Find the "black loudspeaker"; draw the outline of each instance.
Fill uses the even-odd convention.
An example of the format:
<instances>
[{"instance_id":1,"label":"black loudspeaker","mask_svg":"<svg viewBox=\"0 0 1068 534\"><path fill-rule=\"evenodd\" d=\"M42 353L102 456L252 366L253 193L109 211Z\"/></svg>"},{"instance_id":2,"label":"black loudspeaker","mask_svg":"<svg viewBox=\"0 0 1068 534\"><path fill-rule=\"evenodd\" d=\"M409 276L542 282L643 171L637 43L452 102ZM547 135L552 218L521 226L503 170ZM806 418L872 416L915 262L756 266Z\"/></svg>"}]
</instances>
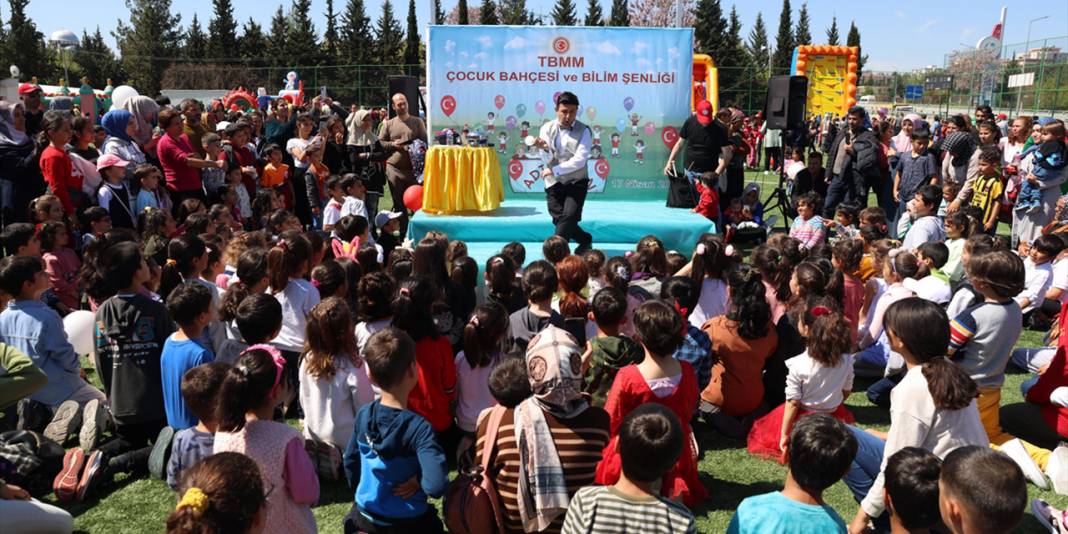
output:
<instances>
[{"instance_id":1,"label":"black loudspeaker","mask_svg":"<svg viewBox=\"0 0 1068 534\"><path fill-rule=\"evenodd\" d=\"M404 94L407 99L411 115L418 117L421 103L418 79L412 76L390 76L387 78L389 91L390 105L387 106L389 110L389 117L392 118L396 114L392 106L392 96L398 93ZM421 108L425 110L425 106Z\"/></svg>"},{"instance_id":2,"label":"black loudspeaker","mask_svg":"<svg viewBox=\"0 0 1068 534\"><path fill-rule=\"evenodd\" d=\"M803 76L796 76L778 75L770 78L766 100L765 113L768 129L786 130L798 128L803 125L806 105L808 79Z\"/></svg>"}]
</instances>

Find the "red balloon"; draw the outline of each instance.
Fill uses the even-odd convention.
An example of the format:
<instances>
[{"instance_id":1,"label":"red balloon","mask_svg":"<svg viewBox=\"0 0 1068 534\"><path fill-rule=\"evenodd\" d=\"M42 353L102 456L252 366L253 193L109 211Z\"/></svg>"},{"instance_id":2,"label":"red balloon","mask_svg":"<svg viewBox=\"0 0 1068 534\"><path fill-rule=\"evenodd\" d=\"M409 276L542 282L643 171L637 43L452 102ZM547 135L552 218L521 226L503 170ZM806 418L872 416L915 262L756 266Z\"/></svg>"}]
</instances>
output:
<instances>
[{"instance_id":1,"label":"red balloon","mask_svg":"<svg viewBox=\"0 0 1068 534\"><path fill-rule=\"evenodd\" d=\"M455 110L456 106L456 101L454 97L450 95L446 95L441 99L440 104L442 110L446 116L451 116Z\"/></svg>"},{"instance_id":2,"label":"red balloon","mask_svg":"<svg viewBox=\"0 0 1068 534\"><path fill-rule=\"evenodd\" d=\"M678 132L676 128L672 126L667 126L662 130L661 137L662 141L669 149L674 147L677 142L679 138Z\"/></svg>"},{"instance_id":3,"label":"red balloon","mask_svg":"<svg viewBox=\"0 0 1068 534\"><path fill-rule=\"evenodd\" d=\"M403 195L403 200L404 204L409 210L414 212L421 209L423 202L423 187L419 185L415 185L406 189Z\"/></svg>"},{"instance_id":4,"label":"red balloon","mask_svg":"<svg viewBox=\"0 0 1068 534\"><path fill-rule=\"evenodd\" d=\"M518 179L522 174L523 170L523 166L520 160L516 159L512 159L509 163L507 168L509 176L514 180Z\"/></svg>"}]
</instances>

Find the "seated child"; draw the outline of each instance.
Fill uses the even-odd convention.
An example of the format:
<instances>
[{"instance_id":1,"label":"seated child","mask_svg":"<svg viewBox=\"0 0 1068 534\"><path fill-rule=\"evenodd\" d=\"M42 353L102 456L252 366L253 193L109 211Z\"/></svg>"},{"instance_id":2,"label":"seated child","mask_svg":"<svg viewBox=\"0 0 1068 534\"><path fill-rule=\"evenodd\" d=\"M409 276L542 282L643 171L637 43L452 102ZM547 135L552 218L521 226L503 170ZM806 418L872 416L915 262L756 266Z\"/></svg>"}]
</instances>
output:
<instances>
[{"instance_id":1,"label":"seated child","mask_svg":"<svg viewBox=\"0 0 1068 534\"><path fill-rule=\"evenodd\" d=\"M1014 297L1024 315L1029 316L1043 301L1044 296L1052 281L1053 275L1052 262L1060 253L1064 245L1058 236L1046 234L1038 237L1026 250L1026 257L1024 261L1025 275L1025 282L1023 291Z\"/></svg>"},{"instance_id":2,"label":"seated child","mask_svg":"<svg viewBox=\"0 0 1068 534\"><path fill-rule=\"evenodd\" d=\"M184 471L213 454L214 434L217 428L215 410L218 399L218 394L230 364L218 362L212 362L191 368L183 376L181 382L181 393L190 411L197 419L196 426L179 430L174 436L166 474L167 483L172 489L176 489Z\"/></svg>"},{"instance_id":3,"label":"seated child","mask_svg":"<svg viewBox=\"0 0 1068 534\"><path fill-rule=\"evenodd\" d=\"M743 211L746 213L746 220L752 223L756 226L761 226L764 222L764 209L759 197L760 195L760 186L756 183L751 181L745 188L741 198Z\"/></svg>"},{"instance_id":4,"label":"seated child","mask_svg":"<svg viewBox=\"0 0 1068 534\"><path fill-rule=\"evenodd\" d=\"M212 295L209 289L202 285L193 283L185 283L178 286L172 291L166 302L167 309L178 326L178 330L166 339L161 356L161 377L163 388L163 398L169 426L176 432L197 425L197 418L190 410L181 393L180 385L186 372L194 367L214 361L214 355L210 348L203 347L198 340L205 327L214 319L214 309L212 305Z\"/></svg>"},{"instance_id":5,"label":"seated child","mask_svg":"<svg viewBox=\"0 0 1068 534\"><path fill-rule=\"evenodd\" d=\"M901 283L905 288L914 292L917 296L944 306L950 302L952 295L949 279L949 275L941 270L948 259L949 253L948 247L944 243L938 242L925 242L916 248L916 257L921 266L916 278L907 278Z\"/></svg>"},{"instance_id":6,"label":"seated child","mask_svg":"<svg viewBox=\"0 0 1068 534\"><path fill-rule=\"evenodd\" d=\"M917 447L906 447L893 454L887 461L884 471L884 484L887 509L890 513L891 532L924 533L941 523L939 504L939 480L942 462L939 458L927 450Z\"/></svg>"},{"instance_id":7,"label":"seated child","mask_svg":"<svg viewBox=\"0 0 1068 534\"><path fill-rule=\"evenodd\" d=\"M993 534L1013 531L1022 518L1027 499L1027 489L1021 469L1006 455L987 447L965 446L954 450L944 458L939 480L939 503L942 521L953 534Z\"/></svg>"},{"instance_id":8,"label":"seated child","mask_svg":"<svg viewBox=\"0 0 1068 534\"><path fill-rule=\"evenodd\" d=\"M836 238L856 239L860 237L860 231L856 223L857 223L860 210L860 206L854 202L843 202L837 206L835 213L835 219L830 221L824 221L829 230L834 230Z\"/></svg>"},{"instance_id":9,"label":"seated child","mask_svg":"<svg viewBox=\"0 0 1068 534\"><path fill-rule=\"evenodd\" d=\"M1039 144L1033 145L1020 153L1014 158L1015 162L1021 161L1029 155L1033 154L1033 163L1030 175L1025 179L1021 181L1021 188L1015 202L1015 210L1026 210L1028 214L1041 207L1042 191L1039 182L1056 176L1068 163L1068 155L1064 141L1066 133L1064 123L1058 120L1054 120L1043 126Z\"/></svg>"},{"instance_id":10,"label":"seated child","mask_svg":"<svg viewBox=\"0 0 1068 534\"><path fill-rule=\"evenodd\" d=\"M823 219L818 215L818 211L822 205L822 201L818 194L811 191L799 196L796 201L798 214L791 225L789 236L800 241L802 249L810 249L824 242L826 235L826 229Z\"/></svg>"},{"instance_id":11,"label":"seated child","mask_svg":"<svg viewBox=\"0 0 1068 534\"><path fill-rule=\"evenodd\" d=\"M596 336L590 339L587 359L583 364L586 369L585 391L591 395L593 404L603 406L605 400L619 370L626 366L640 362L644 355L639 344L630 338L620 333L620 325L626 322L627 300L625 294L617 288L609 286L596 293L592 301L592 309L589 314L597 329Z\"/></svg>"},{"instance_id":12,"label":"seated child","mask_svg":"<svg viewBox=\"0 0 1068 534\"><path fill-rule=\"evenodd\" d=\"M680 361L690 363L696 374L699 390L703 390L711 380L713 359L712 352L712 343L709 335L698 326L693 325L689 321L692 311L696 309L700 289L691 277L673 277L665 280L661 286L660 297L663 301L672 305L681 315L686 326L686 331L681 344L674 353L674 357Z\"/></svg>"},{"instance_id":13,"label":"seated child","mask_svg":"<svg viewBox=\"0 0 1068 534\"><path fill-rule=\"evenodd\" d=\"M623 419L617 444L621 462L619 481L613 486L590 486L580 489L570 500L562 530L564 534L595 532L634 532L659 533L696 532L696 525L692 513L678 502L662 497L656 487L662 478L675 464L679 454L683 452L684 434L677 416L668 407L651 402L637 407Z\"/></svg>"},{"instance_id":14,"label":"seated child","mask_svg":"<svg viewBox=\"0 0 1068 534\"><path fill-rule=\"evenodd\" d=\"M908 250L914 250L922 243L929 242L944 241L945 235L942 221L936 215L937 208L942 198L942 190L937 186L927 185L920 188L912 201L908 202L908 211L912 223L902 240L902 247Z\"/></svg>"},{"instance_id":15,"label":"seated child","mask_svg":"<svg viewBox=\"0 0 1068 534\"><path fill-rule=\"evenodd\" d=\"M223 342L215 360L232 364L242 352L252 345L268 343L277 336L281 329L282 319L282 307L277 299L266 293L256 293L245 298L237 308L235 320L240 339L228 339Z\"/></svg>"},{"instance_id":16,"label":"seated child","mask_svg":"<svg viewBox=\"0 0 1068 534\"><path fill-rule=\"evenodd\" d=\"M549 262L554 266L570 254L570 249L568 240L558 235L553 235L544 240L542 248L542 254L545 260Z\"/></svg>"},{"instance_id":17,"label":"seated child","mask_svg":"<svg viewBox=\"0 0 1068 534\"><path fill-rule=\"evenodd\" d=\"M509 409L514 408L532 395L525 358L506 357L492 371L488 379L488 387L491 394L500 406ZM479 424L483 417L488 412L484 410L479 416Z\"/></svg>"},{"instance_id":18,"label":"seated child","mask_svg":"<svg viewBox=\"0 0 1068 534\"><path fill-rule=\"evenodd\" d=\"M448 475L445 455L427 419L407 409L408 395L418 382L420 375L416 361L416 344L408 334L393 328L387 328L371 336L364 353L371 380L381 389L381 398L362 407L357 416L353 435L344 454L344 468L350 487L356 491L353 507L345 519L345 532L391 532L400 527L416 532L442 532L442 525L435 508L427 499L440 497L444 493Z\"/></svg>"},{"instance_id":19,"label":"seated child","mask_svg":"<svg viewBox=\"0 0 1068 534\"><path fill-rule=\"evenodd\" d=\"M699 196L697 204L691 211L699 214L710 220L717 221L719 217L719 192L716 186L716 175L712 172L706 172L701 174L695 184L695 188Z\"/></svg>"},{"instance_id":20,"label":"seated child","mask_svg":"<svg viewBox=\"0 0 1068 534\"><path fill-rule=\"evenodd\" d=\"M510 326L505 345L505 354L514 355L524 355L531 339L550 324L563 329L565 323L562 315L551 308L551 300L558 287L557 274L552 264L543 259L532 263L524 270L522 282L523 290L527 297L528 305L512 314L509 319Z\"/></svg>"},{"instance_id":21,"label":"seated child","mask_svg":"<svg viewBox=\"0 0 1068 534\"><path fill-rule=\"evenodd\" d=\"M857 440L843 423L827 415L813 414L799 418L789 435L788 446L783 447L788 468L783 490L746 498L739 505L727 529L727 534L792 532L846 532L846 524L833 508L824 501L823 492L839 481L850 468L858 449Z\"/></svg>"}]
</instances>

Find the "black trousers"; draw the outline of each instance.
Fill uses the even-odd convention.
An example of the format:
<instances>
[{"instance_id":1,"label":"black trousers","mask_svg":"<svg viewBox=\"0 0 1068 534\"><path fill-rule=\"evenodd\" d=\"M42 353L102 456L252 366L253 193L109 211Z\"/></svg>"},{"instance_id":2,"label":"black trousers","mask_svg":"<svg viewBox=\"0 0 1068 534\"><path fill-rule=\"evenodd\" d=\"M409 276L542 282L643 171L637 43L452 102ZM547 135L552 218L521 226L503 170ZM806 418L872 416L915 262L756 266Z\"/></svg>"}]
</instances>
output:
<instances>
[{"instance_id":1,"label":"black trousers","mask_svg":"<svg viewBox=\"0 0 1068 534\"><path fill-rule=\"evenodd\" d=\"M592 243L592 235L584 231L578 224L581 220L584 203L588 192L589 180L582 180L578 182L568 184L558 183L547 189L546 194L548 209L555 227L555 234L576 242L581 245L588 245Z\"/></svg>"}]
</instances>

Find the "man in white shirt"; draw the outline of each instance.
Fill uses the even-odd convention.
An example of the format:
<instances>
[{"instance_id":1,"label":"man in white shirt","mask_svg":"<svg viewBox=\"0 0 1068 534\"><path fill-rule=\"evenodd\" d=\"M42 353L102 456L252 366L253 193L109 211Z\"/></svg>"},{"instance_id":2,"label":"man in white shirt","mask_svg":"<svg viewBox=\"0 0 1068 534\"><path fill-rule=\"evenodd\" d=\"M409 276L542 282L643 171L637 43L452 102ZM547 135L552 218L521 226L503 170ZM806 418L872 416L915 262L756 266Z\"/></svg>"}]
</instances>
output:
<instances>
[{"instance_id":1,"label":"man in white shirt","mask_svg":"<svg viewBox=\"0 0 1068 534\"><path fill-rule=\"evenodd\" d=\"M587 164L592 146L592 131L583 123L577 120L578 98L571 92L561 92L556 101L556 120L547 123L542 126L535 144L538 148L549 152L552 158L542 171L548 207L555 229L555 234L578 243L575 254L580 255L591 248L592 236L578 225L590 183L587 172Z\"/></svg>"}]
</instances>

